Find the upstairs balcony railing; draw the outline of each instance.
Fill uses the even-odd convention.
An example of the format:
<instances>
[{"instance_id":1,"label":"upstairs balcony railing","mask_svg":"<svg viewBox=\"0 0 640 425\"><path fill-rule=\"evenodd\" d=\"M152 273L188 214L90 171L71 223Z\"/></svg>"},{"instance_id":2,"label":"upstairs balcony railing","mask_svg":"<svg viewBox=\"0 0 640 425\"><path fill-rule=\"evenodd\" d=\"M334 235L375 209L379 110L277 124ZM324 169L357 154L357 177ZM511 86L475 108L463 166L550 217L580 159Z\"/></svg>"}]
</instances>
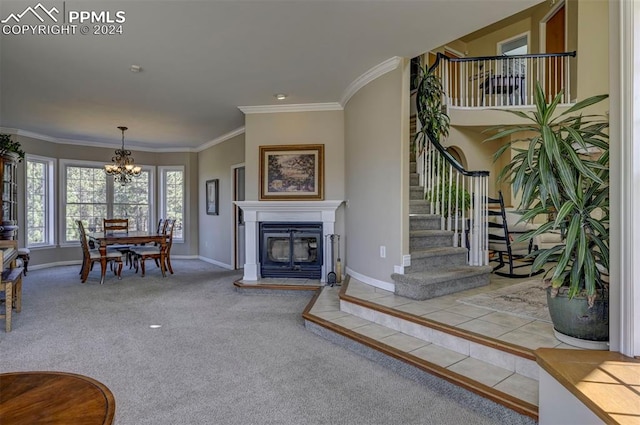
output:
<instances>
[{"instance_id":1,"label":"upstairs balcony railing","mask_svg":"<svg viewBox=\"0 0 640 425\"><path fill-rule=\"evenodd\" d=\"M457 58L450 58L439 52L433 67L442 81L447 98L445 100L447 107L462 108L494 108L520 106L534 106L533 98L535 85L539 81L544 89L549 101L558 93L563 92L562 104L571 104L571 67L577 52L553 54L538 54Z\"/></svg>"}]
</instances>

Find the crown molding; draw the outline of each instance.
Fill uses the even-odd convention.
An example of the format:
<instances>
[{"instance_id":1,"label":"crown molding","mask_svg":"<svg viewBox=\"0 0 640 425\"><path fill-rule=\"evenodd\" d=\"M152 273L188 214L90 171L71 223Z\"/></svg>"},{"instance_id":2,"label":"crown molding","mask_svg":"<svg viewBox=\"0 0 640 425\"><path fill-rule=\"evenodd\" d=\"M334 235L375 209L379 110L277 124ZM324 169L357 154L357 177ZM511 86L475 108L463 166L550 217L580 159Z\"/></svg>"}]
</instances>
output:
<instances>
[{"instance_id":1,"label":"crown molding","mask_svg":"<svg viewBox=\"0 0 640 425\"><path fill-rule=\"evenodd\" d=\"M400 64L403 58L395 56L373 67L364 73L350 84L344 92L340 101L342 107L346 106L351 97L366 85L379 77L387 73L396 69Z\"/></svg>"},{"instance_id":2,"label":"crown molding","mask_svg":"<svg viewBox=\"0 0 640 425\"><path fill-rule=\"evenodd\" d=\"M206 144L201 145L195 149L196 152L200 152L211 147L228 140L241 134L245 134L245 128L246 127L242 126L210 141L205 143Z\"/></svg>"},{"instance_id":3,"label":"crown molding","mask_svg":"<svg viewBox=\"0 0 640 425\"><path fill-rule=\"evenodd\" d=\"M28 137L34 139L59 144L65 144L89 147L108 148L114 148L114 143L110 142L101 142L82 140L58 138L26 130L4 127L0 127L0 132L6 133L18 136ZM148 152L163 153L192 152L198 152L200 148L180 148L176 147L168 148L160 148L135 145L128 142L127 141L127 147L131 150Z\"/></svg>"},{"instance_id":4,"label":"crown molding","mask_svg":"<svg viewBox=\"0 0 640 425\"><path fill-rule=\"evenodd\" d=\"M328 103L293 104L277 105L238 106L238 107L244 114L269 113L301 112L335 111L343 110L342 105L336 102L332 102Z\"/></svg>"}]
</instances>

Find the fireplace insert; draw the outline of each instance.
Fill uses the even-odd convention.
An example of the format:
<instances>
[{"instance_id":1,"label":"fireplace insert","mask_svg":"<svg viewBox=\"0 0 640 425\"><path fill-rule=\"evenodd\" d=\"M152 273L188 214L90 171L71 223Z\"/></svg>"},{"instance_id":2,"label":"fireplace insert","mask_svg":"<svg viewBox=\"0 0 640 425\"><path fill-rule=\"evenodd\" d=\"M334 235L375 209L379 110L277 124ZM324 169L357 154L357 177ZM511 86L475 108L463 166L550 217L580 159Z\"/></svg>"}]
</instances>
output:
<instances>
[{"instance_id":1,"label":"fireplace insert","mask_svg":"<svg viewBox=\"0 0 640 425\"><path fill-rule=\"evenodd\" d=\"M259 225L260 245L260 268L262 277L303 278L320 279L323 260L323 250L322 241L323 227L322 223L308 222L297 223L263 222Z\"/></svg>"}]
</instances>

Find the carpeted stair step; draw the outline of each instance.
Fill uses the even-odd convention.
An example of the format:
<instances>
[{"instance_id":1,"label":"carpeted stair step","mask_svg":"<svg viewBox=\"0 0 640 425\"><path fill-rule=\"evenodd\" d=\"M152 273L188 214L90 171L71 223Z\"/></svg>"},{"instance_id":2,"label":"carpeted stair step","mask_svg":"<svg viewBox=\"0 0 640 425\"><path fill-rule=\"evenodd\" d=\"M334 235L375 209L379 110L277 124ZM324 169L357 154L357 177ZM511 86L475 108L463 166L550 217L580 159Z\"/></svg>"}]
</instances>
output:
<instances>
[{"instance_id":1,"label":"carpeted stair step","mask_svg":"<svg viewBox=\"0 0 640 425\"><path fill-rule=\"evenodd\" d=\"M441 216L432 214L410 214L410 230L439 230L441 227Z\"/></svg>"},{"instance_id":2,"label":"carpeted stair step","mask_svg":"<svg viewBox=\"0 0 640 425\"><path fill-rule=\"evenodd\" d=\"M410 236L409 247L411 252L427 248L449 246L453 246L453 232L444 230L410 230Z\"/></svg>"},{"instance_id":3,"label":"carpeted stair step","mask_svg":"<svg viewBox=\"0 0 640 425\"><path fill-rule=\"evenodd\" d=\"M417 163L415 161L411 161L410 163L410 167L409 172L412 173L416 173L417 171Z\"/></svg>"},{"instance_id":4,"label":"carpeted stair step","mask_svg":"<svg viewBox=\"0 0 640 425\"><path fill-rule=\"evenodd\" d=\"M424 188L423 186L410 186L410 199L413 200L421 200L425 199Z\"/></svg>"},{"instance_id":5,"label":"carpeted stair step","mask_svg":"<svg viewBox=\"0 0 640 425\"><path fill-rule=\"evenodd\" d=\"M417 251L411 251L411 266L405 268L405 274L454 267L465 266L467 262L468 249L461 247L441 247L437 248L433 248Z\"/></svg>"},{"instance_id":6,"label":"carpeted stair step","mask_svg":"<svg viewBox=\"0 0 640 425\"><path fill-rule=\"evenodd\" d=\"M419 174L417 173L410 173L410 186L419 186Z\"/></svg>"},{"instance_id":7,"label":"carpeted stair step","mask_svg":"<svg viewBox=\"0 0 640 425\"><path fill-rule=\"evenodd\" d=\"M419 199L421 200L410 200L410 214L429 214L430 212L430 206L429 202L423 199Z\"/></svg>"},{"instance_id":8,"label":"carpeted stair step","mask_svg":"<svg viewBox=\"0 0 640 425\"><path fill-rule=\"evenodd\" d=\"M492 267L488 266L461 266L457 267L451 267L445 270L434 270L404 274L393 273L391 277L395 283L395 294L397 295L416 300L422 300L434 298L450 294L477 287L488 285L490 281L489 277Z\"/></svg>"}]
</instances>

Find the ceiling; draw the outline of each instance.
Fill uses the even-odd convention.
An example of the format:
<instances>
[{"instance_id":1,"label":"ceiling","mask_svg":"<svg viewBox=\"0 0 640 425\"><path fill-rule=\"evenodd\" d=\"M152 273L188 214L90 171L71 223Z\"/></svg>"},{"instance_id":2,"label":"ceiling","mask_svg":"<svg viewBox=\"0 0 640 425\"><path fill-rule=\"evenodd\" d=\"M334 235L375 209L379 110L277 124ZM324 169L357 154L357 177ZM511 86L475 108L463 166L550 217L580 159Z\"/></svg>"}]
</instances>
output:
<instances>
[{"instance_id":1,"label":"ceiling","mask_svg":"<svg viewBox=\"0 0 640 425\"><path fill-rule=\"evenodd\" d=\"M61 24L68 25L72 12L108 12L111 21L123 15L122 34L108 35L80 34L82 25L88 24L91 33L96 23L76 21L76 34L4 34L0 35L0 127L5 131L18 130L26 134L36 133L55 141L101 146L119 144L121 136L117 126L129 126L126 136L127 146L143 150L195 150L244 126L244 117L238 106L339 102L348 86L369 69L394 56L413 57L536 4L540 0L388 0L204 1L45 1L44 6ZM37 9L38 1L1 1L0 20L20 14L29 6ZM41 24L30 11L20 17L20 24ZM40 13L47 28L57 23ZM283 101L275 100L275 93L284 93L289 96ZM141 73L130 72L131 65L141 66ZM15 18L6 23L15 26Z\"/></svg>"}]
</instances>

